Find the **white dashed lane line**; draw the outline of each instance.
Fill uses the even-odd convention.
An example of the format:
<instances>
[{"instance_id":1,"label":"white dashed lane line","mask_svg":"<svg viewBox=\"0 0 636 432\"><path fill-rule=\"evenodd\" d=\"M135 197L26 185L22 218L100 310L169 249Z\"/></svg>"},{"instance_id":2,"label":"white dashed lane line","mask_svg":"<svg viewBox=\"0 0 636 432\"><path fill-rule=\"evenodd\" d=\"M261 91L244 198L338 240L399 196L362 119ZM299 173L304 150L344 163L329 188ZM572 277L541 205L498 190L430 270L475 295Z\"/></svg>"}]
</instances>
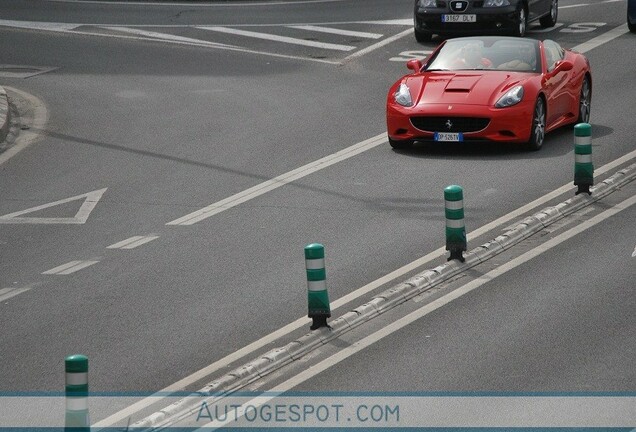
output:
<instances>
[{"instance_id":1,"label":"white dashed lane line","mask_svg":"<svg viewBox=\"0 0 636 432\"><path fill-rule=\"evenodd\" d=\"M43 272L42 274L51 275L68 275L90 266L99 262L94 260L79 260L73 261Z\"/></svg>"},{"instance_id":2,"label":"white dashed lane line","mask_svg":"<svg viewBox=\"0 0 636 432\"><path fill-rule=\"evenodd\" d=\"M134 236L128 239L118 242L107 247L107 249L132 249L152 241L160 237L156 236L148 235L150 236Z\"/></svg>"}]
</instances>

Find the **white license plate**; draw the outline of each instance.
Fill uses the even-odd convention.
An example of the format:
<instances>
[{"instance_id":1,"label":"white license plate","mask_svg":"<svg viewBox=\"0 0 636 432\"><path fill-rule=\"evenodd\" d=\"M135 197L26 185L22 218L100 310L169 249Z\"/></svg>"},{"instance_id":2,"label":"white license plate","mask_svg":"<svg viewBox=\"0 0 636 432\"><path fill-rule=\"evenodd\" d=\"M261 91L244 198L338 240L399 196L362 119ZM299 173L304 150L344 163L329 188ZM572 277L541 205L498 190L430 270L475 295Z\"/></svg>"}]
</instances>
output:
<instances>
[{"instance_id":1,"label":"white license plate","mask_svg":"<svg viewBox=\"0 0 636 432\"><path fill-rule=\"evenodd\" d=\"M434 134L434 140L436 141L451 142L462 142L463 140L463 134L461 133L451 133L441 132L437 132L435 133Z\"/></svg>"},{"instance_id":2,"label":"white license plate","mask_svg":"<svg viewBox=\"0 0 636 432\"><path fill-rule=\"evenodd\" d=\"M447 23L465 23L476 22L476 14L442 14L442 22Z\"/></svg>"}]
</instances>

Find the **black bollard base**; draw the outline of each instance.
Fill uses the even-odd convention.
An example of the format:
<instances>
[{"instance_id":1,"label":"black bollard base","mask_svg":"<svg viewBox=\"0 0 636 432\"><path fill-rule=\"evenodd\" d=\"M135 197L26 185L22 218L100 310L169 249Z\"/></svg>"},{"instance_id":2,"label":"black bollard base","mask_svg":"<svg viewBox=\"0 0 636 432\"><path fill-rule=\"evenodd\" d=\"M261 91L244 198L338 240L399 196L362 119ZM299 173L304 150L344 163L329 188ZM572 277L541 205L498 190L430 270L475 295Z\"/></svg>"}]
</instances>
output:
<instances>
[{"instance_id":1,"label":"black bollard base","mask_svg":"<svg viewBox=\"0 0 636 432\"><path fill-rule=\"evenodd\" d=\"M310 330L315 330L322 327L326 327L330 329L332 328L327 323L327 318L329 318L325 315L321 315L319 316L313 316L312 319L312 325L310 326Z\"/></svg>"},{"instance_id":2,"label":"black bollard base","mask_svg":"<svg viewBox=\"0 0 636 432\"><path fill-rule=\"evenodd\" d=\"M575 195L577 195L581 193L586 193L589 195L591 195L590 186L592 185L586 184L584 185L578 185L578 189L575 193Z\"/></svg>"},{"instance_id":3,"label":"black bollard base","mask_svg":"<svg viewBox=\"0 0 636 432\"><path fill-rule=\"evenodd\" d=\"M451 250L450 253L450 257L446 260L449 261L456 259L463 263L464 261L465 263L465 259L463 256L463 252L460 250Z\"/></svg>"}]
</instances>

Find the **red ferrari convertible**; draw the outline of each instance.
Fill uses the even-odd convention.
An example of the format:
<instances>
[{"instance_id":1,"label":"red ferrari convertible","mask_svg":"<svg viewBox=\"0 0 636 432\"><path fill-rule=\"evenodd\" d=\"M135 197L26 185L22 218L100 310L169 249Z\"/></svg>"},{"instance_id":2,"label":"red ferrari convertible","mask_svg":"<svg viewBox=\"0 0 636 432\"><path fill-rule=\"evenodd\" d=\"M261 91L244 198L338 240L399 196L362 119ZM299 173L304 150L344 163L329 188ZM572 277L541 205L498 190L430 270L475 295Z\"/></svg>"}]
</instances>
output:
<instances>
[{"instance_id":1,"label":"red ferrari convertible","mask_svg":"<svg viewBox=\"0 0 636 432\"><path fill-rule=\"evenodd\" d=\"M537 150L542 147L546 133L563 125L589 121L591 103L592 83L589 61L584 55L563 48L552 40L541 41L525 38L484 36L449 39L440 44L424 63L419 60L410 60L406 66L414 72L404 76L389 89L387 100L387 127L389 142L393 148L405 148L416 141L477 143L486 141L495 142L527 143L530 149Z\"/></svg>"}]
</instances>

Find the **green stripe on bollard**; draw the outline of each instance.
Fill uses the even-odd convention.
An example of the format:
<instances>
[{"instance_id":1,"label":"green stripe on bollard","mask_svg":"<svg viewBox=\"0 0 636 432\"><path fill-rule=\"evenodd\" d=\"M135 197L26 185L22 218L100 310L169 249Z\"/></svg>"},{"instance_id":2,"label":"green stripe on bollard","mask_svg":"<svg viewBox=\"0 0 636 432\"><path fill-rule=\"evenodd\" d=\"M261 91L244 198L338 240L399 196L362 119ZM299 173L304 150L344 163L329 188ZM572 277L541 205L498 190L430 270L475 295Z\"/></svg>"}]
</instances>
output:
<instances>
[{"instance_id":1,"label":"green stripe on bollard","mask_svg":"<svg viewBox=\"0 0 636 432\"><path fill-rule=\"evenodd\" d=\"M314 243L307 245L305 248L305 259L315 259L324 258L324 246L321 244L315 243Z\"/></svg>"},{"instance_id":2,"label":"green stripe on bollard","mask_svg":"<svg viewBox=\"0 0 636 432\"><path fill-rule=\"evenodd\" d=\"M592 129L590 124L588 123L579 123L575 125L574 130L575 137L580 137L591 136L592 132L591 129Z\"/></svg>"},{"instance_id":3,"label":"green stripe on bollard","mask_svg":"<svg viewBox=\"0 0 636 432\"><path fill-rule=\"evenodd\" d=\"M310 281L319 281L326 280L326 271L323 267L323 269L308 269L306 270L307 276L307 280Z\"/></svg>"},{"instance_id":4,"label":"green stripe on bollard","mask_svg":"<svg viewBox=\"0 0 636 432\"><path fill-rule=\"evenodd\" d=\"M463 190L461 186L455 185L449 185L451 186L447 186L444 190L444 196L445 200L450 201L456 201L463 200Z\"/></svg>"}]
</instances>

